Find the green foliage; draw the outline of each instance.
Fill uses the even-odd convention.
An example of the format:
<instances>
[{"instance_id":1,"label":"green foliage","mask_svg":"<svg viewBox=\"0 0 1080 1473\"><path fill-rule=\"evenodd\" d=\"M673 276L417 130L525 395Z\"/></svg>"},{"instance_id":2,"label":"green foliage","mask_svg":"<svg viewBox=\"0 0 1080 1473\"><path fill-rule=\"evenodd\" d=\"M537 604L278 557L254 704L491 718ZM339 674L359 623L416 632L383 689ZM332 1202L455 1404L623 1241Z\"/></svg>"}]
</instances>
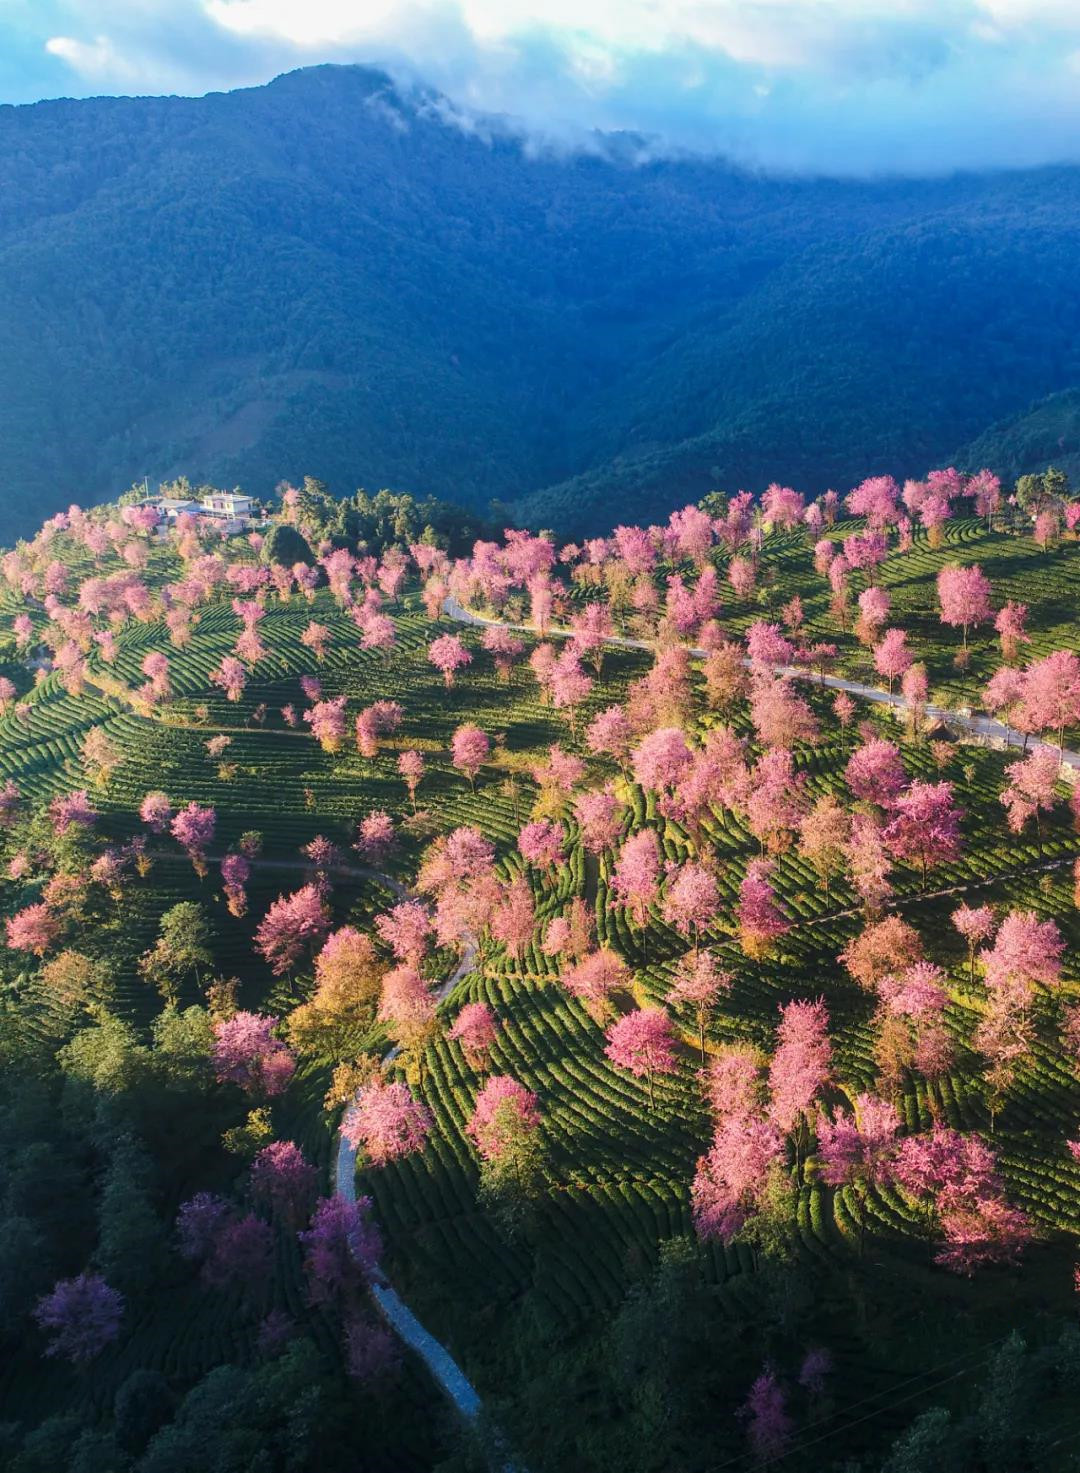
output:
<instances>
[{"instance_id":1,"label":"green foliage","mask_svg":"<svg viewBox=\"0 0 1080 1473\"><path fill-rule=\"evenodd\" d=\"M478 537L492 538L498 534L494 526L456 504L428 496L419 500L411 494L381 490L373 496L361 489L351 497L336 497L320 482L307 476L299 494L299 520L317 542L327 539L336 544L378 556L390 547L407 548L416 542L441 547L455 557L467 554ZM278 523L273 532L281 531Z\"/></svg>"},{"instance_id":2,"label":"green foliage","mask_svg":"<svg viewBox=\"0 0 1080 1473\"><path fill-rule=\"evenodd\" d=\"M99 1022L82 1029L59 1051L58 1059L67 1079L68 1089L65 1104L73 1114L94 1103L94 1097L119 1097L132 1090L146 1074L150 1063L150 1051L140 1042L136 1029L115 1015L105 1014Z\"/></svg>"},{"instance_id":3,"label":"green foliage","mask_svg":"<svg viewBox=\"0 0 1080 1473\"><path fill-rule=\"evenodd\" d=\"M96 1261L100 1271L109 1283L126 1293L145 1290L161 1265L164 1247L164 1231L152 1203L153 1163L144 1147L133 1136L124 1134L114 1140L102 1185L98 1213L99 1232Z\"/></svg>"},{"instance_id":4,"label":"green foliage","mask_svg":"<svg viewBox=\"0 0 1080 1473\"><path fill-rule=\"evenodd\" d=\"M181 983L189 977L198 977L201 971L212 967L214 959L209 945L210 931L203 908L198 902L184 901L170 908L161 916L158 940L140 962L140 971L168 1001L175 1002Z\"/></svg>"},{"instance_id":5,"label":"green foliage","mask_svg":"<svg viewBox=\"0 0 1080 1473\"><path fill-rule=\"evenodd\" d=\"M276 521L267 535L262 548L262 557L267 564L279 564L291 569L297 562L312 566L316 560L307 541L297 529L288 523L281 521Z\"/></svg>"},{"instance_id":6,"label":"green foliage","mask_svg":"<svg viewBox=\"0 0 1080 1473\"><path fill-rule=\"evenodd\" d=\"M169 1085L177 1089L192 1090L207 1087L211 1078L209 1060L213 1042L212 1021L204 1008L195 1005L181 1010L171 1004L166 1006L154 1021L152 1028L155 1061Z\"/></svg>"},{"instance_id":7,"label":"green foliage","mask_svg":"<svg viewBox=\"0 0 1080 1473\"><path fill-rule=\"evenodd\" d=\"M173 1398L166 1380L160 1373L142 1368L132 1372L120 1386L114 1399L113 1408L116 1439L125 1451L133 1455L140 1453L157 1430L170 1419L173 1407Z\"/></svg>"},{"instance_id":8,"label":"green foliage","mask_svg":"<svg viewBox=\"0 0 1080 1473\"><path fill-rule=\"evenodd\" d=\"M154 1436L137 1466L137 1473L187 1473L195 1466L209 1473L226 1473L256 1467L269 1473L295 1473L315 1467L340 1468L345 1449L343 1406L339 1394L322 1377L318 1354L309 1340L294 1341L279 1358L249 1371L230 1365L216 1367L185 1396L173 1421Z\"/></svg>"}]
</instances>

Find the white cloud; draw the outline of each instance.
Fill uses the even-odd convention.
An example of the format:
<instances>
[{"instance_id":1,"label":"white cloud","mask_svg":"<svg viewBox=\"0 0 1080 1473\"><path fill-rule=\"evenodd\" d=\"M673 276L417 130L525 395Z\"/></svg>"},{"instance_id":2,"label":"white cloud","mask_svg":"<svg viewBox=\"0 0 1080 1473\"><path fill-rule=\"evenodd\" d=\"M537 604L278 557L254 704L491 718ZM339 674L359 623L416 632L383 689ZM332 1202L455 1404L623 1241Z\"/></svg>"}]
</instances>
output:
<instances>
[{"instance_id":1,"label":"white cloud","mask_svg":"<svg viewBox=\"0 0 1080 1473\"><path fill-rule=\"evenodd\" d=\"M124 78L130 81L138 80L138 67L118 53L114 44L107 36L99 35L89 42L66 36L55 36L48 39L45 46L47 52L68 64L76 73L88 79L114 81Z\"/></svg>"},{"instance_id":2,"label":"white cloud","mask_svg":"<svg viewBox=\"0 0 1080 1473\"><path fill-rule=\"evenodd\" d=\"M38 44L86 88L120 91L203 91L267 80L277 72L321 61L359 61L384 67L401 81L422 81L446 93L451 116L470 110L516 115L532 140L585 144L591 129L637 130L656 138L651 151L682 148L722 153L764 167L835 172L937 172L954 168L1080 159L1080 98L1076 84L1076 57L1080 49L1080 0L5 0L42 15Z\"/></svg>"}]
</instances>

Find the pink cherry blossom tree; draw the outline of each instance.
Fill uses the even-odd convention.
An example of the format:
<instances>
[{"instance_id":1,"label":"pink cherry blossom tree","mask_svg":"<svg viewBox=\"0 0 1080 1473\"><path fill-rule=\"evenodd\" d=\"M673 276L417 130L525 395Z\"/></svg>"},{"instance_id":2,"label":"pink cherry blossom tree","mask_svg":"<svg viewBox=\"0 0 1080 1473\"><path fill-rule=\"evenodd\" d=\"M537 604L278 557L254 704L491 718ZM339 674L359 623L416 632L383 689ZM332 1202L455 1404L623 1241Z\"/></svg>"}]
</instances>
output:
<instances>
[{"instance_id":1,"label":"pink cherry blossom tree","mask_svg":"<svg viewBox=\"0 0 1080 1473\"><path fill-rule=\"evenodd\" d=\"M655 1106L654 1079L657 1074L667 1075L675 1072L677 1065L674 1036L669 1017L662 1008L648 1007L635 1009L619 1018L607 1028L605 1053L617 1067L626 1069L636 1077L647 1079L650 1106Z\"/></svg>"},{"instance_id":2,"label":"pink cherry blossom tree","mask_svg":"<svg viewBox=\"0 0 1080 1473\"><path fill-rule=\"evenodd\" d=\"M1052 989L1060 984L1064 941L1054 920L1040 920L1034 912L1013 910L1001 922L992 946L980 954L988 989L995 995L1013 1000L1021 1010L1029 1004L1037 984Z\"/></svg>"},{"instance_id":3,"label":"pink cherry blossom tree","mask_svg":"<svg viewBox=\"0 0 1080 1473\"><path fill-rule=\"evenodd\" d=\"M205 850L213 839L216 828L216 812L212 807L199 805L192 802L176 813L171 822L171 834L187 853L197 873L203 876L206 872Z\"/></svg>"},{"instance_id":4,"label":"pink cherry blossom tree","mask_svg":"<svg viewBox=\"0 0 1080 1473\"><path fill-rule=\"evenodd\" d=\"M793 1422L787 1411L787 1399L773 1369L767 1368L755 1380L738 1415L746 1421L748 1445L755 1462L764 1465L782 1457L790 1442L793 1429Z\"/></svg>"},{"instance_id":5,"label":"pink cherry blossom tree","mask_svg":"<svg viewBox=\"0 0 1080 1473\"><path fill-rule=\"evenodd\" d=\"M1030 643L1030 637L1026 632L1028 609L1027 605L1009 600L995 617L995 629L999 636L1003 659L1010 664L1014 663L1019 656L1021 643Z\"/></svg>"},{"instance_id":6,"label":"pink cherry blossom tree","mask_svg":"<svg viewBox=\"0 0 1080 1473\"><path fill-rule=\"evenodd\" d=\"M424 759L420 751L408 750L399 754L397 761L397 767L399 774L405 782L413 810L416 808L416 793L425 769Z\"/></svg>"},{"instance_id":7,"label":"pink cherry blossom tree","mask_svg":"<svg viewBox=\"0 0 1080 1473\"><path fill-rule=\"evenodd\" d=\"M40 1328L51 1336L45 1354L49 1356L61 1356L76 1365L86 1364L118 1337L125 1307L123 1296L99 1275L84 1272L75 1277L58 1281L50 1292L38 1300L33 1316Z\"/></svg>"},{"instance_id":8,"label":"pink cherry blossom tree","mask_svg":"<svg viewBox=\"0 0 1080 1473\"><path fill-rule=\"evenodd\" d=\"M854 797L884 808L891 807L907 785L907 778L898 748L891 742L877 737L865 742L852 753L845 768L845 779Z\"/></svg>"},{"instance_id":9,"label":"pink cherry blossom tree","mask_svg":"<svg viewBox=\"0 0 1080 1473\"><path fill-rule=\"evenodd\" d=\"M312 620L299 635L300 643L312 651L316 659L320 664L325 658L326 651L330 643L331 637L329 628Z\"/></svg>"},{"instance_id":10,"label":"pink cherry blossom tree","mask_svg":"<svg viewBox=\"0 0 1080 1473\"><path fill-rule=\"evenodd\" d=\"M779 1130L791 1136L795 1152L796 1171L801 1171L801 1163L813 1132L817 1098L829 1078L832 1053L828 1032L828 1015L823 999L812 1001L797 1000L781 1007L776 1048L770 1065L768 1080L770 1094L769 1117Z\"/></svg>"},{"instance_id":11,"label":"pink cherry blossom tree","mask_svg":"<svg viewBox=\"0 0 1080 1473\"><path fill-rule=\"evenodd\" d=\"M866 1093L860 1093L855 1097L853 1114L843 1110L836 1111L831 1119L824 1114L819 1117L816 1128L823 1180L834 1187L855 1186L861 1190L863 1202L859 1218L859 1250L863 1253L868 1211L868 1189L891 1179L900 1121L894 1105Z\"/></svg>"},{"instance_id":12,"label":"pink cherry blossom tree","mask_svg":"<svg viewBox=\"0 0 1080 1473\"><path fill-rule=\"evenodd\" d=\"M938 1125L928 1134L906 1136L901 1142L896 1153L895 1178L922 1209L928 1238L941 1231L945 1240L936 1260L947 1267L970 1274L979 1264L1014 1261L1030 1238L1030 1228L1025 1217L1005 1201L993 1151L977 1136L963 1134Z\"/></svg>"},{"instance_id":13,"label":"pink cherry blossom tree","mask_svg":"<svg viewBox=\"0 0 1080 1473\"><path fill-rule=\"evenodd\" d=\"M6 944L9 949L29 952L40 957L54 945L61 933L61 923L46 904L39 902L23 908L12 915L5 921Z\"/></svg>"},{"instance_id":14,"label":"pink cherry blossom tree","mask_svg":"<svg viewBox=\"0 0 1080 1473\"><path fill-rule=\"evenodd\" d=\"M318 884L307 884L291 894L279 896L272 904L256 930L254 943L276 977L292 971L306 951L323 940L330 928L330 916Z\"/></svg>"},{"instance_id":15,"label":"pink cherry blossom tree","mask_svg":"<svg viewBox=\"0 0 1080 1473\"><path fill-rule=\"evenodd\" d=\"M518 849L525 861L541 870L550 870L564 859L564 833L561 825L550 820L540 819L523 826L518 837Z\"/></svg>"},{"instance_id":16,"label":"pink cherry blossom tree","mask_svg":"<svg viewBox=\"0 0 1080 1473\"><path fill-rule=\"evenodd\" d=\"M969 981L974 987L975 979L975 956L977 948L992 936L995 926L995 918L993 910L989 905L971 908L965 902L952 912L951 919L954 926L966 943L968 951Z\"/></svg>"},{"instance_id":17,"label":"pink cherry blossom tree","mask_svg":"<svg viewBox=\"0 0 1080 1473\"><path fill-rule=\"evenodd\" d=\"M246 914L247 902L247 893L246 888L251 872L251 863L244 855L237 853L229 853L222 858L221 865L222 880L229 913L238 918Z\"/></svg>"},{"instance_id":18,"label":"pink cherry blossom tree","mask_svg":"<svg viewBox=\"0 0 1080 1473\"><path fill-rule=\"evenodd\" d=\"M524 653L525 645L523 640L508 629L492 626L485 630L482 640L483 648L493 656L496 672L501 683L509 683L512 675L514 663Z\"/></svg>"},{"instance_id":19,"label":"pink cherry blossom tree","mask_svg":"<svg viewBox=\"0 0 1080 1473\"><path fill-rule=\"evenodd\" d=\"M885 632L880 642L875 645L873 651L875 669L879 675L888 681L888 691L892 694L896 679L902 678L911 667L914 661L914 655L908 647L906 632L897 628L891 628Z\"/></svg>"},{"instance_id":20,"label":"pink cherry blossom tree","mask_svg":"<svg viewBox=\"0 0 1080 1473\"><path fill-rule=\"evenodd\" d=\"M267 1207L273 1216L295 1230L311 1211L317 1194L318 1170L306 1158L300 1148L290 1141L277 1140L262 1148L254 1157L249 1174L249 1188L255 1205Z\"/></svg>"},{"instance_id":21,"label":"pink cherry blossom tree","mask_svg":"<svg viewBox=\"0 0 1080 1473\"><path fill-rule=\"evenodd\" d=\"M537 1096L513 1078L503 1075L494 1075L489 1077L476 1098L473 1112L466 1126L466 1132L472 1138L481 1157L488 1161L497 1160L505 1153L512 1150L520 1133L532 1134L541 1126Z\"/></svg>"},{"instance_id":22,"label":"pink cherry blossom tree","mask_svg":"<svg viewBox=\"0 0 1080 1473\"><path fill-rule=\"evenodd\" d=\"M696 956L701 934L715 918L719 907L719 895L715 879L711 872L699 863L688 862L677 869L669 878L666 884L661 913L664 921L691 940Z\"/></svg>"},{"instance_id":23,"label":"pink cherry blossom tree","mask_svg":"<svg viewBox=\"0 0 1080 1473\"><path fill-rule=\"evenodd\" d=\"M72 828L90 829L94 825L100 815L91 806L87 790L80 790L55 797L49 805L49 816L55 833L62 836Z\"/></svg>"},{"instance_id":24,"label":"pink cherry blossom tree","mask_svg":"<svg viewBox=\"0 0 1080 1473\"><path fill-rule=\"evenodd\" d=\"M705 1033L709 1015L720 997L730 993L734 980L733 974L719 967L713 955L707 951L699 951L696 955L690 954L682 958L675 972L673 984L667 995L668 1002L675 1006L685 1006L693 1011L698 1032L701 1063L705 1064Z\"/></svg>"},{"instance_id":25,"label":"pink cherry blossom tree","mask_svg":"<svg viewBox=\"0 0 1080 1473\"><path fill-rule=\"evenodd\" d=\"M692 1216L696 1232L705 1241L716 1239L729 1244L765 1205L769 1188L781 1166L784 1149L781 1133L772 1122L755 1116L733 1113L719 1121L710 1149L698 1161L691 1189Z\"/></svg>"},{"instance_id":26,"label":"pink cherry blossom tree","mask_svg":"<svg viewBox=\"0 0 1080 1473\"><path fill-rule=\"evenodd\" d=\"M386 1023L396 1043L415 1057L418 1071L422 1074L424 1049L437 1031L435 1001L426 983L415 966L405 963L387 972L383 979L379 1012L379 1019Z\"/></svg>"},{"instance_id":27,"label":"pink cherry blossom tree","mask_svg":"<svg viewBox=\"0 0 1080 1473\"><path fill-rule=\"evenodd\" d=\"M475 789L475 779L481 768L490 756L491 744L489 737L481 728L473 724L464 724L454 731L451 743L452 764L468 778L471 788Z\"/></svg>"},{"instance_id":28,"label":"pink cherry blossom tree","mask_svg":"<svg viewBox=\"0 0 1080 1473\"><path fill-rule=\"evenodd\" d=\"M428 654L430 663L442 674L447 690L453 686L456 673L472 663L472 655L459 638L448 633L435 639L429 646Z\"/></svg>"},{"instance_id":29,"label":"pink cherry blossom tree","mask_svg":"<svg viewBox=\"0 0 1080 1473\"><path fill-rule=\"evenodd\" d=\"M627 909L644 941L649 912L659 895L660 855L657 837L654 830L647 828L636 831L624 842L612 875L611 888L618 902Z\"/></svg>"},{"instance_id":30,"label":"pink cherry blossom tree","mask_svg":"<svg viewBox=\"0 0 1080 1473\"><path fill-rule=\"evenodd\" d=\"M588 852L598 855L615 846L622 832L624 807L609 789L589 791L579 794L575 800L575 814L581 833L582 842Z\"/></svg>"},{"instance_id":31,"label":"pink cherry blossom tree","mask_svg":"<svg viewBox=\"0 0 1080 1473\"><path fill-rule=\"evenodd\" d=\"M786 748L774 748L762 754L752 772L750 789L744 805L750 832L758 839L763 851L775 854L787 850L806 808L806 775L795 771L793 756Z\"/></svg>"},{"instance_id":32,"label":"pink cherry blossom tree","mask_svg":"<svg viewBox=\"0 0 1080 1473\"><path fill-rule=\"evenodd\" d=\"M346 732L346 718L345 714L347 698L345 695L316 702L313 706L302 714L304 721L310 725L312 733L324 751L331 753L339 751L344 741Z\"/></svg>"},{"instance_id":33,"label":"pink cherry blossom tree","mask_svg":"<svg viewBox=\"0 0 1080 1473\"><path fill-rule=\"evenodd\" d=\"M318 1200L308 1229L298 1234L304 1257L304 1267L309 1297L314 1304L337 1305L354 1299L364 1281L377 1267L382 1250L381 1237L372 1218L372 1200L367 1196L351 1201L339 1195Z\"/></svg>"},{"instance_id":34,"label":"pink cherry blossom tree","mask_svg":"<svg viewBox=\"0 0 1080 1473\"><path fill-rule=\"evenodd\" d=\"M750 712L752 721L760 741L764 746L786 748L800 742L812 742L818 737L819 725L808 704L796 693L793 680L760 673L752 678Z\"/></svg>"},{"instance_id":35,"label":"pink cherry blossom tree","mask_svg":"<svg viewBox=\"0 0 1080 1473\"><path fill-rule=\"evenodd\" d=\"M489 927L493 938L503 943L511 957L519 962L531 940L535 924L535 911L531 887L525 877L520 875L507 885L500 888L499 897L490 914Z\"/></svg>"},{"instance_id":36,"label":"pink cherry blossom tree","mask_svg":"<svg viewBox=\"0 0 1080 1473\"><path fill-rule=\"evenodd\" d=\"M784 917L777 903L771 880L774 867L771 860L757 859L749 864L739 890L739 899L736 909L740 941L744 954L753 959L761 959L766 956L777 938L789 929L789 923Z\"/></svg>"},{"instance_id":37,"label":"pink cherry blossom tree","mask_svg":"<svg viewBox=\"0 0 1080 1473\"><path fill-rule=\"evenodd\" d=\"M459 1011L449 1032L449 1037L460 1044L469 1066L476 1071L486 1067L491 1048L498 1037L499 1029L495 1014L487 1004L481 1001L465 1004Z\"/></svg>"},{"instance_id":38,"label":"pink cherry blossom tree","mask_svg":"<svg viewBox=\"0 0 1080 1473\"><path fill-rule=\"evenodd\" d=\"M419 966L427 952L432 928L431 918L426 907L418 901L406 900L398 903L387 912L376 916L374 923L376 932L385 945L389 946L397 960Z\"/></svg>"},{"instance_id":39,"label":"pink cherry blossom tree","mask_svg":"<svg viewBox=\"0 0 1080 1473\"><path fill-rule=\"evenodd\" d=\"M812 865L817 872L823 885L826 904L830 902L830 888L833 877L843 873L846 861L846 849L850 838L851 822L846 810L834 795L828 794L820 798L800 820L798 848L800 855Z\"/></svg>"},{"instance_id":40,"label":"pink cherry blossom tree","mask_svg":"<svg viewBox=\"0 0 1080 1473\"><path fill-rule=\"evenodd\" d=\"M674 788L692 760L691 753L682 730L676 727L663 727L649 734L635 750L632 758L634 778L643 789L659 792L669 791Z\"/></svg>"},{"instance_id":41,"label":"pink cherry blossom tree","mask_svg":"<svg viewBox=\"0 0 1080 1473\"><path fill-rule=\"evenodd\" d=\"M896 859L919 866L922 885L925 889L928 871L942 864L954 862L960 855L963 845L960 829L961 811L955 806L952 783L943 782L934 784L916 781L893 804L891 817L882 834L885 847Z\"/></svg>"},{"instance_id":42,"label":"pink cherry blossom tree","mask_svg":"<svg viewBox=\"0 0 1080 1473\"><path fill-rule=\"evenodd\" d=\"M230 655L223 658L219 666L211 675L211 681L222 689L230 702L239 702L247 683L247 671L240 660Z\"/></svg>"},{"instance_id":43,"label":"pink cherry blossom tree","mask_svg":"<svg viewBox=\"0 0 1080 1473\"><path fill-rule=\"evenodd\" d=\"M858 985L872 993L884 977L902 972L923 959L922 943L917 930L898 916L892 915L870 924L840 954L839 958Z\"/></svg>"},{"instance_id":44,"label":"pink cherry blossom tree","mask_svg":"<svg viewBox=\"0 0 1080 1473\"><path fill-rule=\"evenodd\" d=\"M360 1088L342 1123L342 1133L355 1150L362 1147L372 1165L381 1166L423 1149L433 1124L432 1116L423 1104L416 1100L404 1082L386 1082L377 1076Z\"/></svg>"},{"instance_id":45,"label":"pink cherry blossom tree","mask_svg":"<svg viewBox=\"0 0 1080 1473\"><path fill-rule=\"evenodd\" d=\"M227 1019L219 1019L214 1025L214 1039L212 1061L216 1078L222 1083L234 1083L247 1093L272 1098L282 1093L287 1087L295 1071L297 1061L285 1044L273 1034L279 1020L273 1016L240 1011Z\"/></svg>"},{"instance_id":46,"label":"pink cherry blossom tree","mask_svg":"<svg viewBox=\"0 0 1080 1473\"><path fill-rule=\"evenodd\" d=\"M573 965L563 969L561 979L563 986L582 1001L593 1018L598 1021L611 1011L611 997L617 992L628 990L631 985L632 977L628 967L615 952L606 947L586 955Z\"/></svg>"},{"instance_id":47,"label":"pink cherry blossom tree","mask_svg":"<svg viewBox=\"0 0 1080 1473\"><path fill-rule=\"evenodd\" d=\"M937 588L942 623L954 627L961 627L963 634L963 649L967 649L969 628L990 620L992 615L990 600L991 589L989 581L978 565L964 567L949 563L938 573Z\"/></svg>"},{"instance_id":48,"label":"pink cherry blossom tree","mask_svg":"<svg viewBox=\"0 0 1080 1473\"><path fill-rule=\"evenodd\" d=\"M393 821L389 813L380 809L367 814L357 825L357 834L353 847L366 862L373 865L379 864L393 848L395 841L395 834Z\"/></svg>"},{"instance_id":49,"label":"pink cherry blossom tree","mask_svg":"<svg viewBox=\"0 0 1080 1473\"><path fill-rule=\"evenodd\" d=\"M619 766L625 768L633 746L634 730L625 710L621 705L612 705L600 712L587 727L584 734L585 743L589 750L598 755L611 757Z\"/></svg>"},{"instance_id":50,"label":"pink cherry blossom tree","mask_svg":"<svg viewBox=\"0 0 1080 1473\"><path fill-rule=\"evenodd\" d=\"M1058 749L1063 749L1065 727L1080 723L1080 658L1072 650L1057 650L1030 666L1025 676L1023 700L1032 731L1056 731Z\"/></svg>"},{"instance_id":51,"label":"pink cherry blossom tree","mask_svg":"<svg viewBox=\"0 0 1080 1473\"><path fill-rule=\"evenodd\" d=\"M1058 755L1051 748L1039 747L1021 761L1011 764L1006 770L1008 781L999 798L1006 810L1009 829L1013 834L1021 834L1029 821L1035 820L1038 850L1041 859L1043 834L1042 815L1051 811L1056 800L1056 788L1060 767Z\"/></svg>"}]
</instances>

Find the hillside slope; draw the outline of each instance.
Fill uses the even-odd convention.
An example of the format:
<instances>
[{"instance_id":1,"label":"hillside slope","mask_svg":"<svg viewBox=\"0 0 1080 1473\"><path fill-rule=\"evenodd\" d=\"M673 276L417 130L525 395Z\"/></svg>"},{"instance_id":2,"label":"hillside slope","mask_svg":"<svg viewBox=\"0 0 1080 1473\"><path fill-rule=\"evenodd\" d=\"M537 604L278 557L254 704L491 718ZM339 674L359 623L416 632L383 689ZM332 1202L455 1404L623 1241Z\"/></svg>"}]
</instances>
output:
<instances>
[{"instance_id":1,"label":"hillside slope","mask_svg":"<svg viewBox=\"0 0 1080 1473\"><path fill-rule=\"evenodd\" d=\"M1080 239L1080 170L1063 169L938 181L873 183L764 179L700 160L633 165L633 140L611 140L608 157L536 157L504 128L469 132L454 124L438 97L401 97L383 74L359 67L322 67L290 74L265 87L202 98L97 99L0 110L0 536L25 533L43 512L182 471L266 493L281 476L319 475L339 491L386 484L484 505L495 497L522 515L576 532L610 523L609 504L658 515L693 493L780 477L813 491L881 469L917 474L995 421L1080 380L1080 312L1070 270Z\"/></svg>"},{"instance_id":2,"label":"hillside slope","mask_svg":"<svg viewBox=\"0 0 1080 1473\"><path fill-rule=\"evenodd\" d=\"M1080 388L1073 388L1053 395L993 425L960 451L956 459L957 465L965 469L992 463L1012 480L1024 474L1036 473L1051 464L1062 470L1074 481L1080 476Z\"/></svg>"}]
</instances>

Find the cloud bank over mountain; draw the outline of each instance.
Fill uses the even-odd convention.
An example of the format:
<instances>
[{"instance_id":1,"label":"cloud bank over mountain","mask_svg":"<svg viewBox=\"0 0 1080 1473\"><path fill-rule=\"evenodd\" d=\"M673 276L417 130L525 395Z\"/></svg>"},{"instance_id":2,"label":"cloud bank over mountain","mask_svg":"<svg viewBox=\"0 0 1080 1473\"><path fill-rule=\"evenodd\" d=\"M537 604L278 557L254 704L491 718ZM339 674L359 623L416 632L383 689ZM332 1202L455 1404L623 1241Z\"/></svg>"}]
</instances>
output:
<instances>
[{"instance_id":1,"label":"cloud bank over mountain","mask_svg":"<svg viewBox=\"0 0 1080 1473\"><path fill-rule=\"evenodd\" d=\"M9 0L0 18L0 101L107 93L202 93L261 83L280 71L320 62L362 61L387 68L399 82L435 87L464 112L511 114L540 145L582 147L595 129L646 134L652 152L703 151L769 170L839 174L938 173L961 169L1025 166L1080 160L1080 7L1072 0L542 0L272 0Z\"/></svg>"}]
</instances>

